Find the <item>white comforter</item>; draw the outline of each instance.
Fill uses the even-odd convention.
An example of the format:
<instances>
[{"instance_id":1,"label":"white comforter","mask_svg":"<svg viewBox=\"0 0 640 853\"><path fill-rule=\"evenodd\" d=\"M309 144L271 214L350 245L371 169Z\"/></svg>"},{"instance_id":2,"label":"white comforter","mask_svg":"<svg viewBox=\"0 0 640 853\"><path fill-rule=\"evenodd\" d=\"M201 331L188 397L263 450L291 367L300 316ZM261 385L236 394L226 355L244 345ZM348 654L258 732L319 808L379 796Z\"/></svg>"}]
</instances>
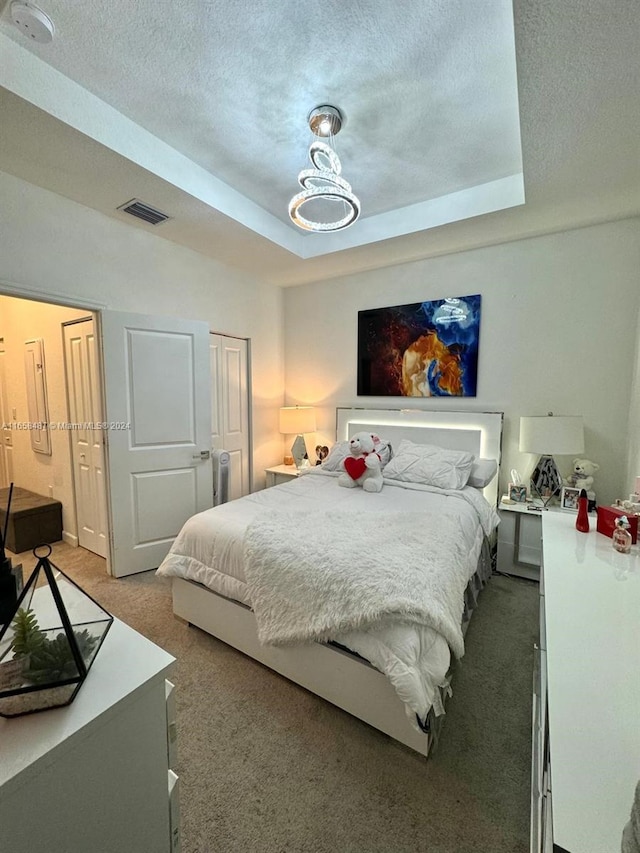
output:
<instances>
[{"instance_id":1,"label":"white comforter","mask_svg":"<svg viewBox=\"0 0 640 853\"><path fill-rule=\"evenodd\" d=\"M337 486L336 475L312 468L309 473L281 486L265 490L194 516L184 526L158 571L160 575L178 576L199 582L219 593L254 606L247 580L247 543L271 527L266 521L274 512L279 520L287 518L287 535L297 534L301 542L322 537L323 524L328 523L331 516L358 517L373 513L404 518L405 538L415 539L421 512L426 520L438 514L447 518L440 530L459 536L453 586L459 599L456 628L452 631L452 616L438 624L426 619L409 619L399 611L395 620L370 620L351 631L349 621L342 622L336 634L324 632L333 640L360 654L388 676L405 705L412 722L415 714L423 721L432 705L436 713L443 713L438 687L446 685L446 675L450 662L450 645L456 655L463 654L462 634L457 634L464 601L459 593L475 571L484 535L490 533L498 522L497 515L476 489L447 492L413 484L386 482L380 493L367 493L360 489L344 489ZM402 562L396 568L401 573L409 560L407 548L402 548ZM421 554L417 554L410 569L415 572ZM368 524L376 525L371 514Z\"/></svg>"}]
</instances>

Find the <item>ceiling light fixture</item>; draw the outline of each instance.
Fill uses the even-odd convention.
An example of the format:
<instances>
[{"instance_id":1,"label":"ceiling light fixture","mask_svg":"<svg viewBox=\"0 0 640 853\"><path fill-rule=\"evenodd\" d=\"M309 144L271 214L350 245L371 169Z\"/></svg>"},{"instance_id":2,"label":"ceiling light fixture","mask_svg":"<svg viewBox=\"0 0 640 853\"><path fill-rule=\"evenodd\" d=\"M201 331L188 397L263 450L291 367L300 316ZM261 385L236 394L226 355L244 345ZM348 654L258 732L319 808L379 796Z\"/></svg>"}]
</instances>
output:
<instances>
[{"instance_id":1,"label":"ceiling light fixture","mask_svg":"<svg viewBox=\"0 0 640 853\"><path fill-rule=\"evenodd\" d=\"M305 230L317 232L330 232L343 229L353 224L360 214L360 202L353 192L350 184L340 176L342 168L340 160L332 145L333 137L340 131L343 121L340 111L334 107L326 105L315 108L309 115L308 121L311 131L317 136L328 140L328 142L316 140L311 143L309 150L309 157L314 168L302 170L297 177L302 190L291 199L288 209L290 218L299 227ZM304 204L313 200L326 200L332 202L342 202L346 213L342 218L327 222L313 220L305 218L300 211Z\"/></svg>"}]
</instances>

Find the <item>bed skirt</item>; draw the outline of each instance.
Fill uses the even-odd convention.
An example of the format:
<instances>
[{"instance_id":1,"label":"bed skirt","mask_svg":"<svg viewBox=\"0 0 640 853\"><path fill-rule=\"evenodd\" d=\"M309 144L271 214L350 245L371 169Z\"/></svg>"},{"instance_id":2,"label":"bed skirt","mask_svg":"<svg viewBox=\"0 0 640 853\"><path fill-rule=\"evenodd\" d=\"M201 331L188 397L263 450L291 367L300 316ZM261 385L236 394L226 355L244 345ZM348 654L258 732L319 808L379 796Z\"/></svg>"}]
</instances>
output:
<instances>
[{"instance_id":1,"label":"bed skirt","mask_svg":"<svg viewBox=\"0 0 640 853\"><path fill-rule=\"evenodd\" d=\"M466 633L472 614L477 604L479 595L495 570L495 545L491 545L486 537L485 537L478 562L478 566L475 573L469 582L465 591L462 625L463 635ZM436 715L432 707L427 715L427 719L423 722L416 716L416 720L421 729L430 735L432 741L431 752L435 749L440 735L445 715ZM440 688L443 706L452 692L450 685L457 662L453 657L447 676L447 685Z\"/></svg>"}]
</instances>

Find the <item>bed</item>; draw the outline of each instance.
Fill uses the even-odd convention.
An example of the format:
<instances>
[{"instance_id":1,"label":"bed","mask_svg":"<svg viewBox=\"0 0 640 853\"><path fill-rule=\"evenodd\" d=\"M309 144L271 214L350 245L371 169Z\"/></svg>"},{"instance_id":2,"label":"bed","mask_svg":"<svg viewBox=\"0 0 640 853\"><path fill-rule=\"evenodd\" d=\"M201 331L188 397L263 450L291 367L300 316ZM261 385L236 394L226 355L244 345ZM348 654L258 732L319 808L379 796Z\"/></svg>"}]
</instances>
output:
<instances>
[{"instance_id":1,"label":"bed","mask_svg":"<svg viewBox=\"0 0 640 853\"><path fill-rule=\"evenodd\" d=\"M497 522L497 475L481 488L444 481L440 488L407 474L403 464L408 450L421 459L430 444L452 458L495 460L499 465L503 413L428 412L342 408L337 410L336 449L355 432L368 431L381 436L394 449L380 494L339 487L335 462L305 472L296 479L196 515L186 523L157 572L173 578L173 612L425 756L436 740L449 687L452 659L464 654L464 632L479 592L491 573L493 553L490 545Z\"/></svg>"}]
</instances>

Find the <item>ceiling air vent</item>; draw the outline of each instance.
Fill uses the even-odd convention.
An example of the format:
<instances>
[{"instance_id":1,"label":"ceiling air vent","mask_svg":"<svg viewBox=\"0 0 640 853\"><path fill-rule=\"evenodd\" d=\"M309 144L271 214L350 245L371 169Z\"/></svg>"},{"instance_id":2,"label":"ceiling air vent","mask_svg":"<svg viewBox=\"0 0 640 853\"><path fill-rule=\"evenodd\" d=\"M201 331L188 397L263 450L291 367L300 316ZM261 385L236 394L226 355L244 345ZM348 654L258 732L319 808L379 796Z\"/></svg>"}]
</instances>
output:
<instances>
[{"instance_id":1,"label":"ceiling air vent","mask_svg":"<svg viewBox=\"0 0 640 853\"><path fill-rule=\"evenodd\" d=\"M171 218L158 210L153 208L137 199L133 199L118 207L117 209L143 220L149 224L156 225Z\"/></svg>"}]
</instances>

